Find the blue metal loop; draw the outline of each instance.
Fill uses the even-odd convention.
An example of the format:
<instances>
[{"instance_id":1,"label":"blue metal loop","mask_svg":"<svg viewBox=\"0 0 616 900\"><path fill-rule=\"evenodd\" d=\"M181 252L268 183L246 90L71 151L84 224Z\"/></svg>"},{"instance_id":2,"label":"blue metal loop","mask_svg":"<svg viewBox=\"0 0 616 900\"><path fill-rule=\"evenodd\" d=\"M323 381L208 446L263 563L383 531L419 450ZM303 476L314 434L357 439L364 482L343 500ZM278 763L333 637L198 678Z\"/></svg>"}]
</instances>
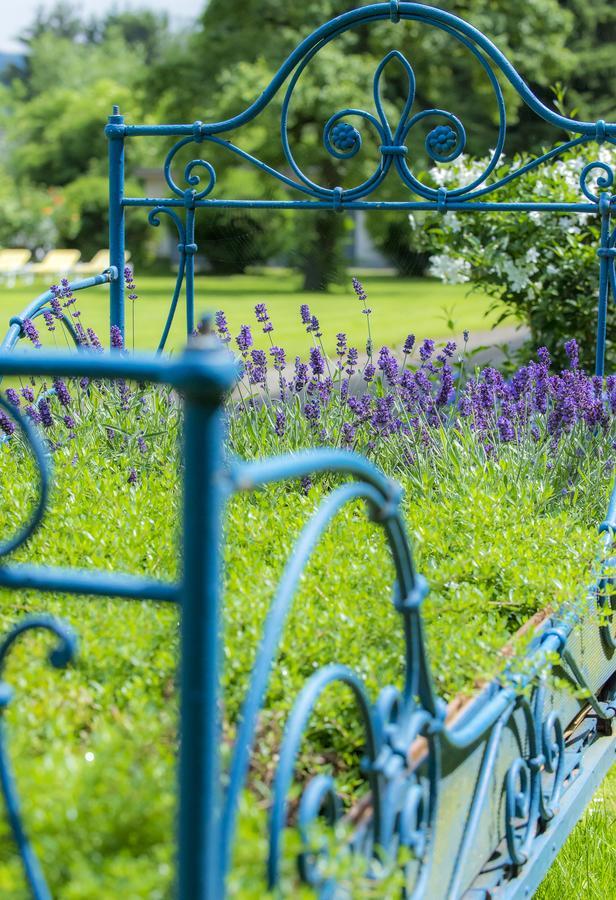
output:
<instances>
[{"instance_id":1,"label":"blue metal loop","mask_svg":"<svg viewBox=\"0 0 616 900\"><path fill-rule=\"evenodd\" d=\"M446 212L447 208L447 191L444 187L440 187L437 192L437 207L439 212Z\"/></svg>"},{"instance_id":2,"label":"blue metal loop","mask_svg":"<svg viewBox=\"0 0 616 900\"><path fill-rule=\"evenodd\" d=\"M400 15L399 0L390 0L389 4L390 12L390 19L392 23L398 23L400 20Z\"/></svg>"},{"instance_id":3,"label":"blue metal loop","mask_svg":"<svg viewBox=\"0 0 616 900\"><path fill-rule=\"evenodd\" d=\"M604 142L606 138L606 121L601 119L596 122L595 130L595 134L596 140L600 143Z\"/></svg>"},{"instance_id":4,"label":"blue metal loop","mask_svg":"<svg viewBox=\"0 0 616 900\"><path fill-rule=\"evenodd\" d=\"M425 578L418 574L415 577L415 584L413 588L406 597L395 600L395 607L401 612L405 611L418 610L422 604L429 591L429 587Z\"/></svg>"},{"instance_id":5,"label":"blue metal loop","mask_svg":"<svg viewBox=\"0 0 616 900\"><path fill-rule=\"evenodd\" d=\"M198 245L195 243L182 244L180 242L177 246L178 251L181 253L185 253L191 255L195 255L198 250Z\"/></svg>"},{"instance_id":6,"label":"blue metal loop","mask_svg":"<svg viewBox=\"0 0 616 900\"><path fill-rule=\"evenodd\" d=\"M545 631L541 636L541 644L545 643L551 636L558 640L559 644L558 652L561 653L565 649L568 639L568 634L566 630L558 626L552 626Z\"/></svg>"},{"instance_id":7,"label":"blue metal loop","mask_svg":"<svg viewBox=\"0 0 616 900\"><path fill-rule=\"evenodd\" d=\"M0 543L0 558L11 553L28 540L36 530L42 521L49 495L50 479L50 461L44 444L33 424L13 406L0 396L0 407L16 422L32 452L39 474L39 490L37 502L29 520L16 535Z\"/></svg>"},{"instance_id":8,"label":"blue metal loop","mask_svg":"<svg viewBox=\"0 0 616 900\"><path fill-rule=\"evenodd\" d=\"M332 207L334 211L339 213L343 211L343 195L344 193L342 187L337 187L333 189L332 198Z\"/></svg>"},{"instance_id":9,"label":"blue metal loop","mask_svg":"<svg viewBox=\"0 0 616 900\"><path fill-rule=\"evenodd\" d=\"M384 156L406 156L408 153L408 147L405 145L395 145L381 145L379 148L379 152Z\"/></svg>"}]
</instances>

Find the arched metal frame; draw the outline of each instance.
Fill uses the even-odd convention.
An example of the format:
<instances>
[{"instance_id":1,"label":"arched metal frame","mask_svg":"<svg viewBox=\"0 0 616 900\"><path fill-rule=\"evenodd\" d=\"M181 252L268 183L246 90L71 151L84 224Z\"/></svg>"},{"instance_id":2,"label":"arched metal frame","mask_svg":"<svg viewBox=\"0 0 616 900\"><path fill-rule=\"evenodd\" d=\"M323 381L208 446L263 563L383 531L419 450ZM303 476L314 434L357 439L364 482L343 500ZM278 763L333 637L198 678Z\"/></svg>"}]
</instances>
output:
<instances>
[{"instance_id":1,"label":"arched metal frame","mask_svg":"<svg viewBox=\"0 0 616 900\"><path fill-rule=\"evenodd\" d=\"M199 209L226 208L240 209L349 210L423 210L489 212L539 211L546 213L595 213L601 220L596 361L597 375L604 372L606 315L610 291L616 298L616 230L612 229L614 171L603 161L590 162L580 173L580 201L572 202L555 196L548 201L531 197L523 202L499 201L499 189L573 148L594 143L616 143L616 123L578 121L556 113L538 99L500 50L476 28L446 11L421 4L394 0L354 9L321 26L296 47L255 102L238 115L220 122L153 125L127 125L117 106L109 119L110 236L111 262L119 274L111 285L111 322L124 330L124 217L126 208L143 207L150 209L150 220L155 226L164 210L177 226L180 263L175 293L159 349L164 348L182 287L185 282L187 331L191 333L194 323L194 299L195 215ZM373 174L357 185L328 187L317 183L296 163L288 135L289 112L294 90L311 60L325 47L347 31L390 19L392 26L411 20L442 31L470 52L483 69L493 91L498 115L498 135L484 170L469 183L446 189L425 184L413 170L406 141L414 128L429 119L435 123L424 140L425 151L432 161L445 164L455 160L466 150L465 124L452 112L437 107L413 112L417 77L411 64L400 50L389 51L376 69L373 81L374 112L351 107L335 112L323 123L324 149L335 159L349 159L361 152L364 140L360 126L376 137L379 159ZM205 158L192 158L183 168L184 187L174 175L172 166L179 151L193 144L200 146L214 145L289 189L289 199L234 199L216 196L216 171ZM506 145L507 123L506 106L499 78L508 81L526 106L560 133L567 132L571 137L512 172L499 176L500 157ZM162 168L171 195L167 197L130 197L124 195L124 151L126 140L143 136L176 137ZM279 137L288 168L283 172L242 149L226 136L255 120L278 94L282 96ZM398 124L390 124L382 102L381 81L391 66L401 66L408 82L408 93ZM370 198L388 177L398 177L402 198L390 201ZM184 209L184 222L176 211Z\"/></svg>"},{"instance_id":2,"label":"arched metal frame","mask_svg":"<svg viewBox=\"0 0 616 900\"><path fill-rule=\"evenodd\" d=\"M302 737L320 695L342 683L352 692L366 741L365 774L370 795L358 826L344 844L363 864L367 878L382 877L384 857L395 865L402 849L406 897L459 897L470 891L480 896L527 897L539 883L615 756L616 664L609 554L616 525L616 489L600 529L600 544L592 583L584 597L570 600L541 624L519 666L512 663L454 719L434 689L420 609L428 587L415 568L400 508L400 490L364 458L327 449L251 463L228 463L223 458L222 403L237 374L236 366L211 336L193 338L185 352L172 358L151 355L13 353L25 319L41 313L51 298L45 293L14 321L0 349L0 375L40 375L132 380L172 385L184 402L182 576L173 584L118 573L42 567L6 560L41 524L47 493L49 462L37 432L11 410L32 448L41 476L40 499L23 531L0 544L0 586L177 603L182 606L180 701L182 737L179 757L178 892L182 900L224 897L240 796L245 787L257 721L282 632L303 569L328 523L345 504L362 500L370 517L382 527L397 571L393 603L400 616L406 652L405 683L386 686L372 702L359 675L335 662L315 672L300 693L287 722L273 787L266 872L271 888L277 886L287 818L287 797ZM616 124L576 122L558 115L541 104L494 45L471 26L441 10L394 0L351 11L318 29L291 54L259 99L238 117L212 124L130 126L116 110L109 121L111 267L105 274L72 285L73 290L111 283L111 324L123 329L124 212L127 207L147 207L152 225L168 214L178 229L181 262L162 347L185 285L188 332L193 331L195 211L212 206L321 209L541 210L595 212L602 222L597 369L602 374L608 294L616 290L614 235L610 223L614 174L603 162L590 163L579 175L584 201L506 203L487 198L509 181L581 143L616 140ZM411 129L430 115L446 121L430 130L425 145L432 160L453 161L465 148L465 125L451 112L433 109L412 114L416 73L398 50L387 55L374 74L375 114L351 108L330 116L324 127L325 148L334 156L347 157L361 150L362 135L346 119L357 116L376 130L381 161L369 179L348 189L319 187L296 165L285 128L291 95L304 68L322 47L350 28L386 19L418 20L439 28L469 49L483 66L495 91L500 117L499 141L485 172L471 184L445 192L420 183L408 161L405 141ZM228 494L324 471L349 477L321 505L298 538L269 611L242 712L229 769L222 778L220 753L220 544L222 507ZM177 151L192 143L215 143L304 195L302 200L268 201L214 199L215 173L209 162L195 158L184 169L187 188L178 187L171 170ZM497 179L506 126L504 101L494 70L500 70L535 114L576 137L510 175ZM324 844L315 843L315 821L336 822L342 811L333 780L320 774L305 786L296 818L304 846L298 859L300 877L325 898L336 894L335 878L323 866ZM142 135L178 136L163 166L171 198L130 198L122 193L125 139ZM275 170L219 136L254 119L286 83L280 136L292 176ZM5 725L0 715L0 788L33 897L48 898L50 893L24 831L8 755ZM0 645L0 711L12 700L1 669L9 647L23 630L40 627L52 631L60 642L50 661L62 667L75 651L71 630L43 616L21 622ZM391 63L404 67L410 90L399 124L390 127L378 92L382 73ZM388 174L396 172L410 198L388 203L368 199ZM562 685L563 680L585 691L583 701ZM200 191L196 168L207 172L208 182ZM551 669L562 677L555 686L547 676ZM598 171L597 193L588 185Z\"/></svg>"}]
</instances>

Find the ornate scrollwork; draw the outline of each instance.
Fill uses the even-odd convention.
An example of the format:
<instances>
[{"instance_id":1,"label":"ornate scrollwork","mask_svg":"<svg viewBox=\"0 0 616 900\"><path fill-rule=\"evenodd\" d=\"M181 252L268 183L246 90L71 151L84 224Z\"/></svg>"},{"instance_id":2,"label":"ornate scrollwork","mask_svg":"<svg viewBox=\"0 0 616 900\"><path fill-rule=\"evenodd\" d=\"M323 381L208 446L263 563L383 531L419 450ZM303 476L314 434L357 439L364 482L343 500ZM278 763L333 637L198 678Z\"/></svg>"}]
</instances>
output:
<instances>
[{"instance_id":1,"label":"ornate scrollwork","mask_svg":"<svg viewBox=\"0 0 616 900\"><path fill-rule=\"evenodd\" d=\"M515 866L523 866L529 857L533 840L537 832L546 826L556 814L565 779L565 747L563 727L557 713L552 712L544 719L545 686L542 681L536 689L533 706L523 697L518 703L524 714L529 751L527 757L519 756L508 769L505 781L505 838L511 864Z\"/></svg>"},{"instance_id":2,"label":"ornate scrollwork","mask_svg":"<svg viewBox=\"0 0 616 900\"><path fill-rule=\"evenodd\" d=\"M23 865L25 874L33 896L45 900L51 896L36 857L24 829L16 784L8 752L4 716L0 714L0 787L5 803L9 825ZM0 679L4 674L4 669L9 651L17 639L27 631L42 629L51 633L57 638L57 643L51 650L48 657L50 664L56 668L64 668L74 659L77 648L76 636L70 627L59 620L46 616L32 616L24 619L12 628L0 644ZM0 680L0 713L7 707L12 697L12 690L4 680Z\"/></svg>"},{"instance_id":3,"label":"ornate scrollwork","mask_svg":"<svg viewBox=\"0 0 616 900\"><path fill-rule=\"evenodd\" d=\"M19 532L12 537L0 542L0 558L10 554L29 539L41 523L47 502L50 484L50 461L44 443L29 419L21 414L16 408L8 403L4 398L0 397L0 407L16 422L32 452L39 474L39 488L37 501L29 519Z\"/></svg>"},{"instance_id":4,"label":"ornate scrollwork","mask_svg":"<svg viewBox=\"0 0 616 900\"><path fill-rule=\"evenodd\" d=\"M213 166L208 162L202 159L194 159L185 164L184 179L190 187L183 189L177 185L173 178L171 169L174 158L180 149L190 143L195 142L200 143L202 139L198 133L197 135L185 138L177 142L168 152L164 165L164 174L166 182L173 193L182 198L191 202L203 199L214 189L216 182L216 173ZM193 171L198 168L204 169L209 177L205 187L198 191L193 190L201 181L201 177Z\"/></svg>"},{"instance_id":5,"label":"ornate scrollwork","mask_svg":"<svg viewBox=\"0 0 616 900\"><path fill-rule=\"evenodd\" d=\"M322 668L309 679L299 696L289 718L280 750L280 759L275 779L270 820L270 849L267 872L271 888L278 882L279 861L286 822L286 800L292 781L294 766L312 711L325 690L335 683L344 683L353 690L364 729L366 754L362 767L370 788L371 816L358 833L350 848L365 859L366 872L373 879L388 873L397 863L399 851L404 848L411 853L412 859L406 863L406 889L409 896L427 878L430 856L431 836L436 814L440 756L434 733L432 717L423 710L411 711L395 688L389 686L383 690L374 706L370 705L363 683L352 671L342 666L331 665ZM308 884L322 889L329 875L325 875L323 864L328 852L326 842L318 835L315 843L315 822L324 819L326 825L333 825L341 818L342 804L331 777L317 774L304 789L299 807L298 822L304 845L299 861L301 875ZM412 744L421 735L428 739L430 750L428 775L423 776L409 769L407 757Z\"/></svg>"},{"instance_id":6,"label":"ornate scrollwork","mask_svg":"<svg viewBox=\"0 0 616 900\"><path fill-rule=\"evenodd\" d=\"M584 195L593 203L601 203L601 197L613 186L615 177L613 169L607 163L599 161L593 161L586 165L583 169L580 175L580 187ZM589 183L593 178L600 192L595 194L589 187ZM597 171L601 173L597 175Z\"/></svg>"},{"instance_id":7,"label":"ornate scrollwork","mask_svg":"<svg viewBox=\"0 0 616 900\"><path fill-rule=\"evenodd\" d=\"M540 797L541 817L544 822L551 820L557 812L558 804L563 788L564 778L565 750L564 735L562 724L557 714L553 711L542 724L542 753L545 760L544 766L547 773L553 776L549 797L548 799L542 790Z\"/></svg>"},{"instance_id":8,"label":"ornate scrollwork","mask_svg":"<svg viewBox=\"0 0 616 900\"><path fill-rule=\"evenodd\" d=\"M505 787L505 830L507 846L511 860L514 865L523 865L527 860L528 856L527 845L530 832L533 825L531 810L533 775L526 759L518 757L507 772Z\"/></svg>"}]
</instances>

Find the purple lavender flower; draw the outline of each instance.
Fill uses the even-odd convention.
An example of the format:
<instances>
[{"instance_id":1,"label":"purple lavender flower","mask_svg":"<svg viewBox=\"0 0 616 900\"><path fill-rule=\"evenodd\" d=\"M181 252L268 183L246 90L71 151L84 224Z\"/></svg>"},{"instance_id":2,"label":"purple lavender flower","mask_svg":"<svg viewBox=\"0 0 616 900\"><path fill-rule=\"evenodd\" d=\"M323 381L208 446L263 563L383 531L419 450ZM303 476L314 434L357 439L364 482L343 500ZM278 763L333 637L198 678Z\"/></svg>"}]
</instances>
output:
<instances>
[{"instance_id":1,"label":"purple lavender flower","mask_svg":"<svg viewBox=\"0 0 616 900\"><path fill-rule=\"evenodd\" d=\"M497 424L500 440L505 443L515 441L515 431L513 426L511 420L504 415L502 415L497 419Z\"/></svg>"},{"instance_id":2,"label":"purple lavender flower","mask_svg":"<svg viewBox=\"0 0 616 900\"><path fill-rule=\"evenodd\" d=\"M469 337L469 332L468 330L464 330L463 333L464 344L468 343Z\"/></svg>"},{"instance_id":3,"label":"purple lavender flower","mask_svg":"<svg viewBox=\"0 0 616 900\"><path fill-rule=\"evenodd\" d=\"M258 322L263 325L263 332L267 334L273 331L273 325L269 316L265 303L260 303L255 306L255 314Z\"/></svg>"},{"instance_id":4,"label":"purple lavender flower","mask_svg":"<svg viewBox=\"0 0 616 900\"><path fill-rule=\"evenodd\" d=\"M457 344L453 341L448 341L443 349L443 355L447 358L451 358L457 349Z\"/></svg>"},{"instance_id":5,"label":"purple lavender flower","mask_svg":"<svg viewBox=\"0 0 616 900\"><path fill-rule=\"evenodd\" d=\"M91 327L87 327L87 333L89 341L92 348L100 352L104 349L95 331Z\"/></svg>"},{"instance_id":6,"label":"purple lavender flower","mask_svg":"<svg viewBox=\"0 0 616 900\"><path fill-rule=\"evenodd\" d=\"M124 274L126 287L128 291L128 298L133 301L139 298L136 292L136 286L134 280L134 275L133 271L130 266L126 266L124 270Z\"/></svg>"},{"instance_id":7,"label":"purple lavender flower","mask_svg":"<svg viewBox=\"0 0 616 900\"><path fill-rule=\"evenodd\" d=\"M355 277L353 277L352 280L353 289L363 305L362 313L368 315L373 311L367 307L367 294L361 282Z\"/></svg>"},{"instance_id":8,"label":"purple lavender flower","mask_svg":"<svg viewBox=\"0 0 616 900\"><path fill-rule=\"evenodd\" d=\"M49 429L53 427L53 419L48 401L43 397L38 402L38 409L41 421L44 427Z\"/></svg>"},{"instance_id":9,"label":"purple lavender flower","mask_svg":"<svg viewBox=\"0 0 616 900\"><path fill-rule=\"evenodd\" d=\"M128 475L127 482L130 484L136 484L138 480L137 472L135 468L131 467Z\"/></svg>"},{"instance_id":10,"label":"purple lavender flower","mask_svg":"<svg viewBox=\"0 0 616 900\"><path fill-rule=\"evenodd\" d=\"M579 348L576 339L572 339L569 341L565 342L564 347L566 353L569 360L570 369L577 369L579 364Z\"/></svg>"},{"instance_id":11,"label":"purple lavender flower","mask_svg":"<svg viewBox=\"0 0 616 900\"><path fill-rule=\"evenodd\" d=\"M309 422L314 423L319 420L320 414L320 406L318 402L311 400L305 403L303 411L305 417Z\"/></svg>"},{"instance_id":12,"label":"purple lavender flower","mask_svg":"<svg viewBox=\"0 0 616 900\"><path fill-rule=\"evenodd\" d=\"M306 385L309 379L309 372L307 364L302 362L299 356L296 356L295 361L295 374L293 382L293 388L296 393L301 392Z\"/></svg>"},{"instance_id":13,"label":"purple lavender flower","mask_svg":"<svg viewBox=\"0 0 616 900\"><path fill-rule=\"evenodd\" d=\"M272 346L270 349L270 354L274 360L274 367L276 371L281 372L283 371L286 365L286 357L284 349L277 346Z\"/></svg>"},{"instance_id":14,"label":"purple lavender flower","mask_svg":"<svg viewBox=\"0 0 616 900\"><path fill-rule=\"evenodd\" d=\"M42 314L47 328L49 332L53 332L56 330L54 320L54 316L52 312L48 310L44 310Z\"/></svg>"},{"instance_id":15,"label":"purple lavender flower","mask_svg":"<svg viewBox=\"0 0 616 900\"><path fill-rule=\"evenodd\" d=\"M351 423L345 422L342 427L341 434L341 441L343 446L350 447L353 445L355 439L356 429Z\"/></svg>"},{"instance_id":16,"label":"purple lavender flower","mask_svg":"<svg viewBox=\"0 0 616 900\"><path fill-rule=\"evenodd\" d=\"M69 408L71 401L71 396L64 381L60 379L56 379L53 383L57 398L62 406Z\"/></svg>"},{"instance_id":17,"label":"purple lavender flower","mask_svg":"<svg viewBox=\"0 0 616 900\"><path fill-rule=\"evenodd\" d=\"M12 406L16 407L20 407L20 400L19 396L17 392L14 388L8 388L6 391L6 396L8 401Z\"/></svg>"},{"instance_id":18,"label":"purple lavender flower","mask_svg":"<svg viewBox=\"0 0 616 900\"><path fill-rule=\"evenodd\" d=\"M310 331L318 338L322 337L322 333L320 330L320 324L318 319L316 315L312 315L310 325L307 331Z\"/></svg>"},{"instance_id":19,"label":"purple lavender flower","mask_svg":"<svg viewBox=\"0 0 616 900\"><path fill-rule=\"evenodd\" d=\"M57 285L52 285L50 289L52 296L50 299L50 305L54 314L57 319L62 319L63 315L61 301L62 293L61 288Z\"/></svg>"},{"instance_id":20,"label":"purple lavender flower","mask_svg":"<svg viewBox=\"0 0 616 900\"><path fill-rule=\"evenodd\" d=\"M308 494L313 485L312 481L309 476L302 476L300 481L302 492L306 495Z\"/></svg>"},{"instance_id":21,"label":"purple lavender flower","mask_svg":"<svg viewBox=\"0 0 616 900\"><path fill-rule=\"evenodd\" d=\"M336 354L338 357L337 368L342 371L343 365L343 360L346 354L348 347L346 333L341 332L336 335L337 340L336 349Z\"/></svg>"},{"instance_id":22,"label":"purple lavender flower","mask_svg":"<svg viewBox=\"0 0 616 900\"><path fill-rule=\"evenodd\" d=\"M315 376L319 376L324 374L324 361L319 349L313 346L310 350L310 365Z\"/></svg>"},{"instance_id":23,"label":"purple lavender flower","mask_svg":"<svg viewBox=\"0 0 616 900\"><path fill-rule=\"evenodd\" d=\"M283 437L286 429L286 416L283 410L279 409L276 412L275 422L275 426L274 428L275 432L278 437Z\"/></svg>"},{"instance_id":24,"label":"purple lavender flower","mask_svg":"<svg viewBox=\"0 0 616 900\"><path fill-rule=\"evenodd\" d=\"M300 314L302 323L307 326L311 326L311 313L308 304L300 304Z\"/></svg>"},{"instance_id":25,"label":"purple lavender flower","mask_svg":"<svg viewBox=\"0 0 616 900\"><path fill-rule=\"evenodd\" d=\"M453 391L453 373L451 368L448 364L444 364L441 371L441 381L439 390L436 399L437 406L443 406L448 403Z\"/></svg>"},{"instance_id":26,"label":"purple lavender flower","mask_svg":"<svg viewBox=\"0 0 616 900\"><path fill-rule=\"evenodd\" d=\"M15 425L6 413L0 408L0 431L4 433L9 438L15 431Z\"/></svg>"},{"instance_id":27,"label":"purple lavender flower","mask_svg":"<svg viewBox=\"0 0 616 900\"><path fill-rule=\"evenodd\" d=\"M253 344L253 340L250 327L247 325L242 325L239 333L236 338L236 342L242 356L246 357L249 349Z\"/></svg>"},{"instance_id":28,"label":"purple lavender flower","mask_svg":"<svg viewBox=\"0 0 616 900\"><path fill-rule=\"evenodd\" d=\"M363 378L366 383L370 383L374 378L376 372L376 368L373 364L369 363L365 367L363 373Z\"/></svg>"},{"instance_id":29,"label":"purple lavender flower","mask_svg":"<svg viewBox=\"0 0 616 900\"><path fill-rule=\"evenodd\" d=\"M551 362L551 357L549 352L546 347L540 347L537 351L537 356L539 363L547 369L549 369Z\"/></svg>"},{"instance_id":30,"label":"purple lavender flower","mask_svg":"<svg viewBox=\"0 0 616 900\"><path fill-rule=\"evenodd\" d=\"M63 420L65 425L69 431L74 431L76 425L75 421L71 415L64 415Z\"/></svg>"},{"instance_id":31,"label":"purple lavender flower","mask_svg":"<svg viewBox=\"0 0 616 900\"><path fill-rule=\"evenodd\" d=\"M387 379L390 383L394 383L398 377L399 371L398 362L387 346L383 346L379 352L378 362L378 366L384 374Z\"/></svg>"},{"instance_id":32,"label":"purple lavender flower","mask_svg":"<svg viewBox=\"0 0 616 900\"><path fill-rule=\"evenodd\" d=\"M140 453L143 455L147 454L148 449L147 444L143 435L139 435L136 442Z\"/></svg>"},{"instance_id":33,"label":"purple lavender flower","mask_svg":"<svg viewBox=\"0 0 616 900\"><path fill-rule=\"evenodd\" d=\"M112 348L122 350L124 345L121 329L116 325L112 325L110 329L110 339Z\"/></svg>"},{"instance_id":34,"label":"purple lavender flower","mask_svg":"<svg viewBox=\"0 0 616 900\"><path fill-rule=\"evenodd\" d=\"M31 403L34 402L34 393L33 389L29 386L25 386L21 389L21 393L25 400Z\"/></svg>"},{"instance_id":35,"label":"purple lavender flower","mask_svg":"<svg viewBox=\"0 0 616 900\"><path fill-rule=\"evenodd\" d=\"M419 350L419 355L421 359L424 363L431 357L434 351L435 345L435 341L432 339L425 339L421 346Z\"/></svg>"},{"instance_id":36,"label":"purple lavender flower","mask_svg":"<svg viewBox=\"0 0 616 900\"><path fill-rule=\"evenodd\" d=\"M40 424L42 420L39 413L33 405L29 405L25 407L25 412L26 414L34 424Z\"/></svg>"},{"instance_id":37,"label":"purple lavender flower","mask_svg":"<svg viewBox=\"0 0 616 900\"><path fill-rule=\"evenodd\" d=\"M354 347L350 347L348 350L346 364L346 373L351 377L355 372L357 367L358 361L358 350Z\"/></svg>"},{"instance_id":38,"label":"purple lavender flower","mask_svg":"<svg viewBox=\"0 0 616 900\"><path fill-rule=\"evenodd\" d=\"M406 356L412 353L415 343L415 334L409 334L404 342L403 351Z\"/></svg>"},{"instance_id":39,"label":"purple lavender flower","mask_svg":"<svg viewBox=\"0 0 616 900\"><path fill-rule=\"evenodd\" d=\"M215 323L219 339L226 344L230 343L231 337L226 317L224 311L218 310L215 314Z\"/></svg>"},{"instance_id":40,"label":"purple lavender flower","mask_svg":"<svg viewBox=\"0 0 616 900\"><path fill-rule=\"evenodd\" d=\"M25 335L31 342L35 348L40 349L42 345L41 345L39 333L30 318L25 318L22 323L22 330Z\"/></svg>"}]
</instances>

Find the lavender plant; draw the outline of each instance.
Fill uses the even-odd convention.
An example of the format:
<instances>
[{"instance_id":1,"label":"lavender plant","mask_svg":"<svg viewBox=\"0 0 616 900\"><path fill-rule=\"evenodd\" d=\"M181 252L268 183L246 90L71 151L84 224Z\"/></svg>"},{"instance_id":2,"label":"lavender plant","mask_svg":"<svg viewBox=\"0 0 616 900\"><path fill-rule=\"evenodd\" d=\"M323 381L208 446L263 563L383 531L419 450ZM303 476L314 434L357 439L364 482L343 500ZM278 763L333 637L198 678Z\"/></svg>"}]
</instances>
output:
<instances>
[{"instance_id":1,"label":"lavender plant","mask_svg":"<svg viewBox=\"0 0 616 900\"><path fill-rule=\"evenodd\" d=\"M243 325L235 341L243 367L243 376L228 406L231 449L247 458L325 444L367 454L390 473L417 483L428 477L449 478L463 457L482 465L508 457L529 470L544 460L545 475L554 489L572 495L584 480L588 454L608 472L612 470L616 435L616 377L598 378L587 374L580 364L580 350L575 338L564 342L567 367L556 371L547 348L540 347L535 358L507 377L493 367L473 368L466 331L460 348L453 340L439 345L431 338L417 345L413 333L402 340L400 353L384 345L374 355L369 327L364 354L349 346L344 332L337 335L336 360L328 360L323 350L321 325L305 303L300 308L300 319L312 341L305 356L287 365L284 352L273 343L275 328L263 302L255 307L256 319L270 342L270 357L255 345L250 325ZM216 319L220 339L231 346L231 339L224 312L218 311ZM368 320L367 293L356 278L352 283Z\"/></svg>"},{"instance_id":2,"label":"lavender plant","mask_svg":"<svg viewBox=\"0 0 616 900\"><path fill-rule=\"evenodd\" d=\"M102 436L109 462L124 469L126 482L135 486L148 470L165 459L165 453L174 442L179 419L179 408L170 391L164 387L134 387L121 380L109 383L82 378L68 380L56 379L51 382L32 380L6 389L5 396L10 405L20 410L43 431L49 448L54 453L69 452L73 465L77 465L80 456L85 458ZM44 328L57 346L63 339L70 345L71 341L66 329L57 325L60 320L67 321L82 352L102 352L103 346L94 329L82 325L81 314L67 278L52 287L51 309L43 313ZM5 440L21 441L21 437L11 417L3 413L0 417L0 428ZM24 336L38 351L42 346L41 335L34 322L28 319L23 326ZM113 325L110 337L111 346L120 352L125 352L122 335L119 329ZM132 270L127 267L125 274L132 303L138 298Z\"/></svg>"}]
</instances>

